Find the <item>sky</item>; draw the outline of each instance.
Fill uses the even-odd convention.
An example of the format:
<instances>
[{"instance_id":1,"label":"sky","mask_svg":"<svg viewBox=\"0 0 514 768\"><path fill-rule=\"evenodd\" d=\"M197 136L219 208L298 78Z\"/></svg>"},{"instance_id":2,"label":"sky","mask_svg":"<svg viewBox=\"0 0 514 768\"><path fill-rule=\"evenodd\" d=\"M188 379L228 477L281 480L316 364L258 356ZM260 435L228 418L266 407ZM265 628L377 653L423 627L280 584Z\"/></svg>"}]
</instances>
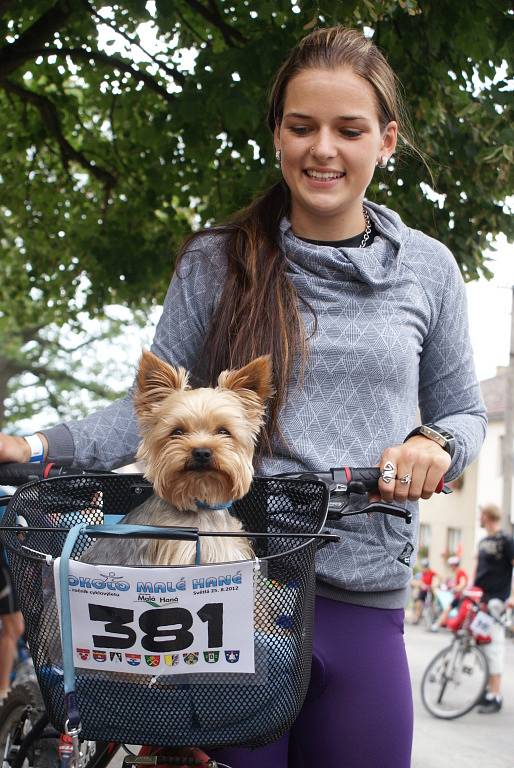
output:
<instances>
[{"instance_id":1,"label":"sky","mask_svg":"<svg viewBox=\"0 0 514 768\"><path fill-rule=\"evenodd\" d=\"M498 251L486 254L492 259L488 266L495 274L492 280L481 279L468 284L466 288L467 293L470 334L473 347L478 378L482 381L495 376L497 367L509 365L512 297L512 288L514 284L514 244L508 244L503 237L497 241Z\"/></svg>"}]
</instances>

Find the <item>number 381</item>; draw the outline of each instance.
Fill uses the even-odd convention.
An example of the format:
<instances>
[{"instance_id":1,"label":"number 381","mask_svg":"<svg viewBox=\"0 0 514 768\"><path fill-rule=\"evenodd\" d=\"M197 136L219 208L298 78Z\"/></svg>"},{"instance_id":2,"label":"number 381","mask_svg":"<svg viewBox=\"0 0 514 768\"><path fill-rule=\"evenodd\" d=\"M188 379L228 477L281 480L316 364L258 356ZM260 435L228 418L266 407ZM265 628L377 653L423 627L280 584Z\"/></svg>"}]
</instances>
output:
<instances>
[{"instance_id":1,"label":"number 381","mask_svg":"<svg viewBox=\"0 0 514 768\"><path fill-rule=\"evenodd\" d=\"M184 650L193 644L194 636L190 630L193 624L193 616L189 610L178 607L149 609L141 614L138 621L139 627L143 633L140 643L145 650L163 653ZM103 622L105 635L93 635L93 642L96 647L122 649L130 648L136 643L137 633L131 625L134 621L134 611L129 609L95 604L88 604L90 621ZM196 613L201 621L207 623L208 633L208 648L223 647L223 603L207 603Z\"/></svg>"}]
</instances>

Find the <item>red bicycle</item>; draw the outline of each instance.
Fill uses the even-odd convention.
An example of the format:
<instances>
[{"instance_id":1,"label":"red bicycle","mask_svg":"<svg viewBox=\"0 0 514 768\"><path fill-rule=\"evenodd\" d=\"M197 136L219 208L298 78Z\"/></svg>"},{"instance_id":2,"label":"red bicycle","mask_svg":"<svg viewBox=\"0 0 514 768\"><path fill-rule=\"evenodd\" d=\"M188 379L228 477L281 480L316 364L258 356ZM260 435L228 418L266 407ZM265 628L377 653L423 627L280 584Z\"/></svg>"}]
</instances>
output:
<instances>
[{"instance_id":1,"label":"red bicycle","mask_svg":"<svg viewBox=\"0 0 514 768\"><path fill-rule=\"evenodd\" d=\"M424 706L434 717L450 720L463 716L475 707L483 697L489 676L488 661L481 647L491 642L491 628L495 622L507 625L507 612L503 611L498 618L492 615L487 605L482 599L483 594L481 589L473 588L465 591L456 616L448 620L447 626L453 633L452 643L442 650L431 660L424 673L421 685L421 695Z\"/></svg>"}]
</instances>

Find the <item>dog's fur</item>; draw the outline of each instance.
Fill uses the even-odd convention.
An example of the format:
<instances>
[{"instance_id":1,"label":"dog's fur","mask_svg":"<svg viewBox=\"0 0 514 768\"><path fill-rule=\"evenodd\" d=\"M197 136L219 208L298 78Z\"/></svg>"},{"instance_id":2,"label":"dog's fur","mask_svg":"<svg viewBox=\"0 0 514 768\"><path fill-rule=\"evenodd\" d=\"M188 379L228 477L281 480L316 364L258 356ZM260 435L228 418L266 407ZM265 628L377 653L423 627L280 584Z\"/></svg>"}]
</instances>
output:
<instances>
[{"instance_id":1,"label":"dog's fur","mask_svg":"<svg viewBox=\"0 0 514 768\"><path fill-rule=\"evenodd\" d=\"M240 369L221 372L215 388L190 389L187 372L182 368L175 369L150 352L144 351L139 366L134 401L142 438L136 457L146 463L145 477L153 483L155 495L127 515L122 524L193 527L203 531L242 531L241 522L226 509L201 509L198 502L214 507L239 499L248 492L253 476L253 454L264 416L266 403L272 394L272 374L269 356L260 357ZM114 565L186 565L195 563L196 542L169 540L102 538L92 544L80 559L87 562ZM208 563L249 559L254 555L246 537L210 537L201 537L201 562Z\"/></svg>"}]
</instances>

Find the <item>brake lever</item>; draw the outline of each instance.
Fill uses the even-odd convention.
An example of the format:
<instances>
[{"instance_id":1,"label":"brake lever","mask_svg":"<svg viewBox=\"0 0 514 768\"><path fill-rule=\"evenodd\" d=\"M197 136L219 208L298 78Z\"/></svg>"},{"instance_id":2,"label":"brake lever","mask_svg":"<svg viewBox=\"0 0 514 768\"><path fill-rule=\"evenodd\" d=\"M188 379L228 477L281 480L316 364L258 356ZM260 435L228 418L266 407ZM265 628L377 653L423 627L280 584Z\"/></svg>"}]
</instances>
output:
<instances>
[{"instance_id":1,"label":"brake lever","mask_svg":"<svg viewBox=\"0 0 514 768\"><path fill-rule=\"evenodd\" d=\"M373 502L359 511L362 513L367 513L380 512L401 518L409 525L412 521L412 512L409 510L393 504L386 504L382 502Z\"/></svg>"},{"instance_id":2,"label":"brake lever","mask_svg":"<svg viewBox=\"0 0 514 768\"><path fill-rule=\"evenodd\" d=\"M383 502L372 502L365 507L348 513L344 511L348 505L348 498L340 494L334 493L329 500L327 520L340 520L342 517L351 516L367 513L380 512L404 519L407 524L412 523L412 515L411 511L402 507L392 504L387 504Z\"/></svg>"}]
</instances>

